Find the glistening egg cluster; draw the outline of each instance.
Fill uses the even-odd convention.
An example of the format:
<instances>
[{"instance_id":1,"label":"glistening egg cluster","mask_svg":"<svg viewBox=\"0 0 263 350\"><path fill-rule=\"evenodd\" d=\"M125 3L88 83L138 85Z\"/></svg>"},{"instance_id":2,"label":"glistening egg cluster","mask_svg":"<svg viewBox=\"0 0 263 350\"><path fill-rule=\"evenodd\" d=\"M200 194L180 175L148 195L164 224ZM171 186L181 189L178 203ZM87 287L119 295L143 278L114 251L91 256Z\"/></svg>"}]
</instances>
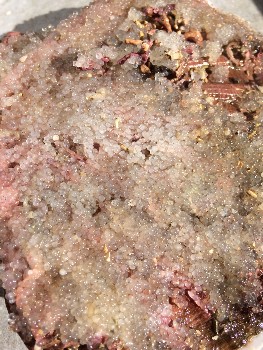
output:
<instances>
[{"instance_id":1,"label":"glistening egg cluster","mask_svg":"<svg viewBox=\"0 0 263 350\"><path fill-rule=\"evenodd\" d=\"M219 350L236 349L262 328L263 269L262 258L263 171L262 154L263 50L262 37L254 33L238 20L217 12L201 0L160 1L96 0L91 5L54 28L35 34L8 33L0 44L0 237L1 276L10 312L10 325L21 334L29 348L35 343L35 349L79 349L136 350Z\"/></svg>"}]
</instances>

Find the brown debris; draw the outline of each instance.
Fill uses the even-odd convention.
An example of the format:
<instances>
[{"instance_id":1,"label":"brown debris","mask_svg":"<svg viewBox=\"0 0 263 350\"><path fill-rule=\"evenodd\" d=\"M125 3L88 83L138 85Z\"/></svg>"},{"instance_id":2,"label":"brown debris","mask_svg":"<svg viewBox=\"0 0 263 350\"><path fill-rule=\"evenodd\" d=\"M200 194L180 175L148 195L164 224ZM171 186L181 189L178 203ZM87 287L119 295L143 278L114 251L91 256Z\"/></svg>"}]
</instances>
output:
<instances>
[{"instance_id":1,"label":"brown debris","mask_svg":"<svg viewBox=\"0 0 263 350\"><path fill-rule=\"evenodd\" d=\"M127 44L131 44L136 46L139 45L140 45L144 42L141 40L127 38L126 40L125 38L125 43Z\"/></svg>"},{"instance_id":2,"label":"brown debris","mask_svg":"<svg viewBox=\"0 0 263 350\"><path fill-rule=\"evenodd\" d=\"M161 22L169 34L170 33L172 32L172 29L169 18L168 17L166 14L163 14L161 18Z\"/></svg>"},{"instance_id":3,"label":"brown debris","mask_svg":"<svg viewBox=\"0 0 263 350\"><path fill-rule=\"evenodd\" d=\"M216 65L219 66L230 67L230 63L231 64L229 60L224 55L220 55L218 59L217 60Z\"/></svg>"},{"instance_id":4,"label":"brown debris","mask_svg":"<svg viewBox=\"0 0 263 350\"><path fill-rule=\"evenodd\" d=\"M243 69L229 69L229 74L228 76L230 80L239 83L249 83L250 80L249 77Z\"/></svg>"},{"instance_id":5,"label":"brown debris","mask_svg":"<svg viewBox=\"0 0 263 350\"><path fill-rule=\"evenodd\" d=\"M144 8L143 11L147 16L152 17L156 15L160 15L167 14L170 12L175 10L175 5L173 4L169 4L163 7L153 7L149 6Z\"/></svg>"},{"instance_id":6,"label":"brown debris","mask_svg":"<svg viewBox=\"0 0 263 350\"><path fill-rule=\"evenodd\" d=\"M231 62L235 64L236 66L240 66L241 65L241 61L239 59L235 58L234 54L233 49L240 49L240 45L239 44L235 42L232 42L227 45L226 50L227 55Z\"/></svg>"},{"instance_id":7,"label":"brown debris","mask_svg":"<svg viewBox=\"0 0 263 350\"><path fill-rule=\"evenodd\" d=\"M255 81L257 85L262 86L263 86L263 53L261 52L255 57L254 58L254 72L253 72L255 76Z\"/></svg>"},{"instance_id":8,"label":"brown debris","mask_svg":"<svg viewBox=\"0 0 263 350\"><path fill-rule=\"evenodd\" d=\"M192 30L189 31L184 34L185 39L188 41L189 41L193 42L200 46L204 45L203 44L203 37L200 31L192 29Z\"/></svg>"},{"instance_id":9,"label":"brown debris","mask_svg":"<svg viewBox=\"0 0 263 350\"><path fill-rule=\"evenodd\" d=\"M231 101L236 99L237 98L242 96L246 89L246 85L242 84L211 83L204 83L203 86L203 90L206 94L219 100L227 101Z\"/></svg>"},{"instance_id":10,"label":"brown debris","mask_svg":"<svg viewBox=\"0 0 263 350\"><path fill-rule=\"evenodd\" d=\"M5 45L8 45L11 38L17 39L18 38L23 35L21 34L23 33L21 33L17 31L10 31L12 32L8 32L3 38L1 42Z\"/></svg>"},{"instance_id":11,"label":"brown debris","mask_svg":"<svg viewBox=\"0 0 263 350\"><path fill-rule=\"evenodd\" d=\"M141 71L143 74L147 74L151 72L150 68L144 64L140 66Z\"/></svg>"}]
</instances>

